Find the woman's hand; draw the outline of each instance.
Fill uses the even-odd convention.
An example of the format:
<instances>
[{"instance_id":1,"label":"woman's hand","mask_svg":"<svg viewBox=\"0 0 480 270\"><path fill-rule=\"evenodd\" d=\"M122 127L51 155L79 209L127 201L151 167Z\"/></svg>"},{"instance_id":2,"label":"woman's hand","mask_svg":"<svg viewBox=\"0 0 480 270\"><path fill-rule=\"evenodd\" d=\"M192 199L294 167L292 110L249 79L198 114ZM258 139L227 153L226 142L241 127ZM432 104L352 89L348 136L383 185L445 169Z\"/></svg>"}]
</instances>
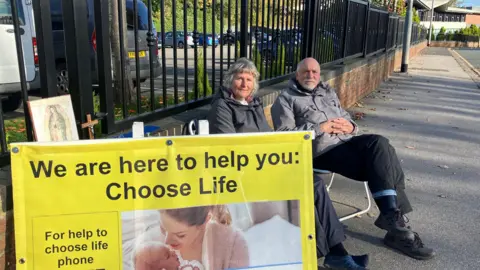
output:
<instances>
[{"instance_id":1,"label":"woman's hand","mask_svg":"<svg viewBox=\"0 0 480 270\"><path fill-rule=\"evenodd\" d=\"M180 265L178 257L175 252L171 250L165 245L161 243L151 243L144 247L139 250L135 255L135 270L177 270Z\"/></svg>"}]
</instances>

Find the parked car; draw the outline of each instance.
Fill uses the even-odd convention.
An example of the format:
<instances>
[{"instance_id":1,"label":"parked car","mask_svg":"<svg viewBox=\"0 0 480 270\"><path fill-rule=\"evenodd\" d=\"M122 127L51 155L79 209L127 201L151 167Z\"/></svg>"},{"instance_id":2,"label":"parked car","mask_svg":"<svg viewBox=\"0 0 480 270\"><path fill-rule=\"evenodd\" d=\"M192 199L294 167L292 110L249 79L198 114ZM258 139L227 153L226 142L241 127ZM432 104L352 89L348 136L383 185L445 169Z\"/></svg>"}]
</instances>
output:
<instances>
[{"instance_id":1,"label":"parked car","mask_svg":"<svg viewBox=\"0 0 480 270\"><path fill-rule=\"evenodd\" d=\"M160 49L162 46L162 32L157 32L157 47Z\"/></svg>"},{"instance_id":2,"label":"parked car","mask_svg":"<svg viewBox=\"0 0 480 270\"><path fill-rule=\"evenodd\" d=\"M64 38L63 18L61 4L62 0L51 0L51 11L54 49L57 74L57 88L60 93L68 93L68 73L66 63L65 43ZM139 83L143 82L150 78L150 70L149 49L147 40L148 24L148 10L145 4L141 1L137 1L138 23L138 42L140 65L140 74ZM134 84L137 84L136 73L134 31L134 13L133 0L126 0L127 24L128 52L130 60L130 74ZM95 25L94 18L94 7L93 0L87 0L88 24L89 36L93 38L93 33ZM90 53L91 57L92 85L98 84L98 76L96 60L96 53L93 45L94 41L93 39ZM160 62L158 59L158 46L155 46L155 64L154 69L156 78L160 75Z\"/></svg>"},{"instance_id":3,"label":"parked car","mask_svg":"<svg viewBox=\"0 0 480 270\"><path fill-rule=\"evenodd\" d=\"M19 68L16 45L11 5L11 0L0 0L0 47L2 51L0 54L0 95L7 97L2 103L3 112L8 112L16 110L20 105L22 101L21 94L21 88ZM17 4L21 38L25 68L27 90L40 89L40 80L38 70L38 55L36 55L36 38L34 24L32 4L21 0L16 0Z\"/></svg>"},{"instance_id":4,"label":"parked car","mask_svg":"<svg viewBox=\"0 0 480 270\"><path fill-rule=\"evenodd\" d=\"M185 47L185 42L184 31L176 31L176 38L177 48L181 49ZM165 44L162 46L169 47L174 47L174 32L166 32L165 35L164 40L165 38ZM187 46L194 47L193 37L193 33L191 32L187 32L186 44Z\"/></svg>"},{"instance_id":5,"label":"parked car","mask_svg":"<svg viewBox=\"0 0 480 270\"><path fill-rule=\"evenodd\" d=\"M211 34L207 34L206 37L206 45L209 46L213 46L217 47L219 44L219 39ZM199 40L198 44L202 46L203 46L204 42L204 35L202 34L199 35Z\"/></svg>"}]
</instances>

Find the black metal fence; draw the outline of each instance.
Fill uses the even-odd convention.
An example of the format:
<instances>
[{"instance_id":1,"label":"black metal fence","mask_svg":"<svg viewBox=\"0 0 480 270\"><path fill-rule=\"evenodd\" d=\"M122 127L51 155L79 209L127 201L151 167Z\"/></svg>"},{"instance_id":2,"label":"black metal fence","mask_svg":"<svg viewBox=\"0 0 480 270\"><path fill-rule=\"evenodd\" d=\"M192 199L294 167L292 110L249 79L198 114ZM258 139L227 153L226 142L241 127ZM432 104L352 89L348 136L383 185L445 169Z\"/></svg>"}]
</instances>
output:
<instances>
[{"instance_id":1,"label":"black metal fence","mask_svg":"<svg viewBox=\"0 0 480 270\"><path fill-rule=\"evenodd\" d=\"M222 84L223 74L238 57L247 57L253 60L261 74L261 85L265 86L283 80L292 74L302 57L313 56L323 65L338 63L351 58L364 57L401 46L403 40L404 20L361 0L184 0L88 0L82 1L36 0L33 5L38 56L38 66L41 82L40 97L50 97L67 93L71 95L78 126L87 121L87 114L101 121L95 129L97 137L129 129L134 121L146 122L177 113L208 103L214 91ZM426 29L414 24L412 35L412 44L426 39ZM16 33L20 31L16 5L25 5L24 1L12 1L12 7ZM29 114L25 113L26 127L24 140L32 140L32 135ZM2 133L2 153L7 154L5 126ZM26 87L22 84L24 107L28 98ZM19 55L22 55L19 35L16 35ZM82 129L81 138L87 138L88 132ZM19 61L19 71L24 70L23 61Z\"/></svg>"}]
</instances>

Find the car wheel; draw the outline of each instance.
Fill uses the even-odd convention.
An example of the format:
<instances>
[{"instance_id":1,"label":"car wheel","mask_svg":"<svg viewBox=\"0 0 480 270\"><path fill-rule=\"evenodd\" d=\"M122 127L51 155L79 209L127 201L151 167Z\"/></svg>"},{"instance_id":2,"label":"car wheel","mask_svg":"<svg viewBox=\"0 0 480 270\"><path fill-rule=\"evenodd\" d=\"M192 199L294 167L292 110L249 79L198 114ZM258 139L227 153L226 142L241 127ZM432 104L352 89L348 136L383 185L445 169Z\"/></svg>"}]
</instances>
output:
<instances>
[{"instance_id":1,"label":"car wheel","mask_svg":"<svg viewBox=\"0 0 480 270\"><path fill-rule=\"evenodd\" d=\"M179 42L177 47L180 49L183 49L184 47L184 43L183 42Z\"/></svg>"},{"instance_id":2,"label":"car wheel","mask_svg":"<svg viewBox=\"0 0 480 270\"><path fill-rule=\"evenodd\" d=\"M60 96L61 95L69 94L69 84L68 73L66 65L66 63L59 63L56 68L57 72L57 92Z\"/></svg>"},{"instance_id":3,"label":"car wheel","mask_svg":"<svg viewBox=\"0 0 480 270\"><path fill-rule=\"evenodd\" d=\"M2 101L2 109L4 113L12 112L18 109L20 106L22 102L22 97L21 92L14 92L16 93L9 94L7 98L3 100Z\"/></svg>"}]
</instances>

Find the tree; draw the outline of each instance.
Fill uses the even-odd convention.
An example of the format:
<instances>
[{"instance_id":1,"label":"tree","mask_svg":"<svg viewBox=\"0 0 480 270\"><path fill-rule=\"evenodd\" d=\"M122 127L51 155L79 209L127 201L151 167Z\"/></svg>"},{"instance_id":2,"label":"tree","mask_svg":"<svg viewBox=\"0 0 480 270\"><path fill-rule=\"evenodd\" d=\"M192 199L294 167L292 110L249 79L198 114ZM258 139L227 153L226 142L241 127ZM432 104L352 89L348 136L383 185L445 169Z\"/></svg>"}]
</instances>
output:
<instances>
[{"instance_id":1,"label":"tree","mask_svg":"<svg viewBox=\"0 0 480 270\"><path fill-rule=\"evenodd\" d=\"M120 104L131 101L135 95L130 74L130 64L128 54L127 22L123 24L123 31L124 49L125 55L121 56L120 43L120 34L119 21L118 4L123 5L121 10L126 10L126 1L110 0L110 31L111 41L113 77L114 89L115 89L114 98L116 104ZM123 22L126 22L126 12L123 12L122 17ZM121 60L122 56L124 59L124 67L122 70ZM123 83L124 87L122 87L122 72L123 74L124 82ZM125 100L122 99L123 93L125 96Z\"/></svg>"},{"instance_id":2,"label":"tree","mask_svg":"<svg viewBox=\"0 0 480 270\"><path fill-rule=\"evenodd\" d=\"M397 0L396 9L397 14L399 14L401 16L405 17L406 15L406 11L405 0Z\"/></svg>"},{"instance_id":3,"label":"tree","mask_svg":"<svg viewBox=\"0 0 480 270\"><path fill-rule=\"evenodd\" d=\"M439 41L444 41L445 39L446 28L445 27L441 27L441 28L438 34L437 33L437 37L436 40Z\"/></svg>"},{"instance_id":4,"label":"tree","mask_svg":"<svg viewBox=\"0 0 480 270\"><path fill-rule=\"evenodd\" d=\"M413 22L418 23L420 23L421 19L420 21L420 17L418 13L414 7L412 12L413 14Z\"/></svg>"},{"instance_id":5,"label":"tree","mask_svg":"<svg viewBox=\"0 0 480 270\"><path fill-rule=\"evenodd\" d=\"M151 0L152 6L152 14L154 13L158 13L160 10L160 6L161 0ZM147 7L148 9L148 0L142 0L143 2ZM173 0L170 0L170 4L171 2ZM182 3L183 5L183 0ZM179 0L178 2L180 2Z\"/></svg>"}]
</instances>

